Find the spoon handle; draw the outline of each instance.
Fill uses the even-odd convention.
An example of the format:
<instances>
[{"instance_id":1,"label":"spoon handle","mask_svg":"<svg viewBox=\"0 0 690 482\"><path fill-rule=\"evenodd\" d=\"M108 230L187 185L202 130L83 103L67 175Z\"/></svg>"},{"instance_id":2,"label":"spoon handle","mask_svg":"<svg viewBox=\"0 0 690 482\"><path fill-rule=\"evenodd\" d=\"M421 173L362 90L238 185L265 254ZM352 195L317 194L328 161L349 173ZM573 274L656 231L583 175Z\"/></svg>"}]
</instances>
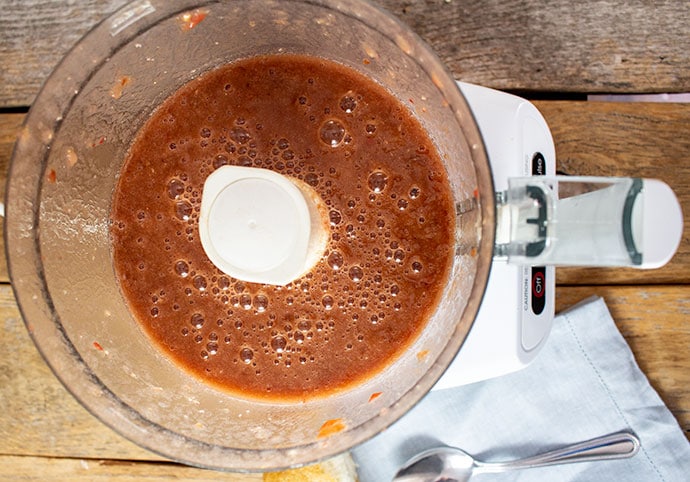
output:
<instances>
[{"instance_id":1,"label":"spoon handle","mask_svg":"<svg viewBox=\"0 0 690 482\"><path fill-rule=\"evenodd\" d=\"M633 434L626 432L621 432L596 438L568 446L539 455L515 461L500 463L494 463L476 462L476 472L501 472L509 470L588 461L626 458L631 457L637 453L640 447L639 439Z\"/></svg>"}]
</instances>

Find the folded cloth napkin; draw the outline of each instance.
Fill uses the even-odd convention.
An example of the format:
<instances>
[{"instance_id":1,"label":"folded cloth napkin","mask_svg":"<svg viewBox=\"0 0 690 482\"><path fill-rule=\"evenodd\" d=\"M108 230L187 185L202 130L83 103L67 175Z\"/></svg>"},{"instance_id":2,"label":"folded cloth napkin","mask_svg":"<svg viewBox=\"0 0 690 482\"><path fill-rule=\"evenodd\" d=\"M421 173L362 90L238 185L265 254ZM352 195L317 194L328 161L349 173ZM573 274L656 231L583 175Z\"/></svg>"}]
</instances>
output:
<instances>
[{"instance_id":1,"label":"folded cloth napkin","mask_svg":"<svg viewBox=\"0 0 690 482\"><path fill-rule=\"evenodd\" d=\"M389 482L397 470L408 458L423 450L441 445L458 446L482 461L503 461L530 456L613 432L633 431L641 441L640 452L630 459L589 462L522 470L501 474L478 474L476 481L690 481L690 444L672 415L639 368L626 342L617 329L603 300L595 297L556 317L549 340L534 362L523 370L497 378L468 385L431 392L412 410L387 430L354 450L353 455L357 463L361 482Z\"/></svg>"}]
</instances>

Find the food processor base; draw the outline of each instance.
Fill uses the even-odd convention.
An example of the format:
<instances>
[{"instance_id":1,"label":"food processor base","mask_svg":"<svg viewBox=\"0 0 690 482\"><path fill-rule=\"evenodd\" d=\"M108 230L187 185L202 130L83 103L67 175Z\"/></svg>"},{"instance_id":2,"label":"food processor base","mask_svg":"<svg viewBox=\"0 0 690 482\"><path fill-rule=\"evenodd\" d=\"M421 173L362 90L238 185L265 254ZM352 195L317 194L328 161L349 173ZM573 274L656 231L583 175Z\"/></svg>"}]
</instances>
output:
<instances>
[{"instance_id":1,"label":"food processor base","mask_svg":"<svg viewBox=\"0 0 690 482\"><path fill-rule=\"evenodd\" d=\"M435 386L434 390L454 387L492 378L522 369L532 362L546 342L551 329L555 307L555 267L518 266L495 257L480 309L469 334L455 359ZM458 82L460 88L466 98L480 129L491 166L496 192L507 190L509 178L537 175L555 175L555 149L550 131L543 117L533 104L519 97L484 87Z\"/></svg>"}]
</instances>

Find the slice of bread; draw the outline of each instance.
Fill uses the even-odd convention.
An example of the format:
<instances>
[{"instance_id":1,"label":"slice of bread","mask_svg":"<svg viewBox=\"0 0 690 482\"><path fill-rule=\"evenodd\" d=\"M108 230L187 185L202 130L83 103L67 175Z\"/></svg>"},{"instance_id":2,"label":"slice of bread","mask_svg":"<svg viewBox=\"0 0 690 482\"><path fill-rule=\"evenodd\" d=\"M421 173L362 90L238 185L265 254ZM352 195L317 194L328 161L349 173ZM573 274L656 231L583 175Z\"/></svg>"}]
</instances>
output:
<instances>
[{"instance_id":1,"label":"slice of bread","mask_svg":"<svg viewBox=\"0 0 690 482\"><path fill-rule=\"evenodd\" d=\"M264 473L263 478L264 482L357 482L358 478L356 468L354 461L349 453L344 453L321 462L299 468L276 472Z\"/></svg>"}]
</instances>

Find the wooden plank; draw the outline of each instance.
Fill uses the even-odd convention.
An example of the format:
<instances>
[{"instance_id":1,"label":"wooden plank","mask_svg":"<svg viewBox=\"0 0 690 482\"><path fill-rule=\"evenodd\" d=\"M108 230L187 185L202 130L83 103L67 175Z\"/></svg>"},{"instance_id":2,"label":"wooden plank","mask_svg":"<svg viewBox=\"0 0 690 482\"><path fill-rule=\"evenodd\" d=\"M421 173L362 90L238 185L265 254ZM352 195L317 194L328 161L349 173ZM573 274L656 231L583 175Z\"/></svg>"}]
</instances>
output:
<instances>
[{"instance_id":1,"label":"wooden plank","mask_svg":"<svg viewBox=\"0 0 690 482\"><path fill-rule=\"evenodd\" d=\"M555 141L559 171L572 175L633 176L658 178L668 183L675 190L686 216L690 211L690 104L581 102L571 101L536 101L536 105L549 123ZM686 222L683 239L677 254L667 266L658 270L561 268L557 271L559 284L690 283L690 223ZM23 114L0 114L0 192L4 196L5 180L13 142L21 126ZM8 281L4 257L0 261L0 281ZM5 240L0 240L1 247Z\"/></svg>"},{"instance_id":2,"label":"wooden plank","mask_svg":"<svg viewBox=\"0 0 690 482\"><path fill-rule=\"evenodd\" d=\"M393 13L428 42L455 75L463 80L502 89L563 92L690 92L690 38L687 34L687 26L690 22L690 2L629 2L622 0L593 4L566 0L510 2L496 0L377 0L379 4ZM124 4L127 0L88 0L80 2L47 2L40 0L15 1L1 0L3 14L0 21L0 107L30 105L40 86L60 59L93 25Z\"/></svg>"},{"instance_id":3,"label":"wooden plank","mask_svg":"<svg viewBox=\"0 0 690 482\"><path fill-rule=\"evenodd\" d=\"M3 14L0 18L0 84L0 107L31 105L40 87L59 61L76 42L101 20L125 4L129 0L83 0L79 2L31 0L20 1L0 0Z\"/></svg>"},{"instance_id":4,"label":"wooden plank","mask_svg":"<svg viewBox=\"0 0 690 482\"><path fill-rule=\"evenodd\" d=\"M5 184L11 156L14 145L21 128L25 115L23 114L0 114L0 199L4 200L5 194Z\"/></svg>"},{"instance_id":5,"label":"wooden plank","mask_svg":"<svg viewBox=\"0 0 690 482\"><path fill-rule=\"evenodd\" d=\"M0 355L0 477L0 481L12 479L50 481L90 481L100 477L117 477L121 480L137 481L143 479L158 481L179 480L202 481L246 481L263 480L262 475L222 473L186 467L172 462L132 443L101 423L71 396L50 370L32 342L22 320L9 285L0 284ZM346 453L334 457L330 462L349 463L350 454ZM324 462L318 470L330 470L336 465ZM321 473L315 469L310 473ZM308 468L302 474L306 476Z\"/></svg>"},{"instance_id":6,"label":"wooden plank","mask_svg":"<svg viewBox=\"0 0 690 482\"><path fill-rule=\"evenodd\" d=\"M380 4L394 13L429 43L456 76L462 80L501 89L512 90L566 92L690 92L690 37L686 26L690 23L690 2L631 2L623 0L604 2L575 2L564 0L507 2L499 0L435 0L415 1L379 0Z\"/></svg>"},{"instance_id":7,"label":"wooden plank","mask_svg":"<svg viewBox=\"0 0 690 482\"><path fill-rule=\"evenodd\" d=\"M70 396L47 367L33 345L21 320L8 285L0 285L0 319L4 321L0 354L0 400L4 409L0 412L0 454L10 455L122 460L161 460L160 458L134 445L101 424ZM690 310L690 286L642 286L638 287L593 287L559 288L557 292L559 310L593 294L602 295L609 305L613 316L636 356L641 367L686 432L690 435L690 371L686 370L690 363L690 326L687 321Z\"/></svg>"},{"instance_id":8,"label":"wooden plank","mask_svg":"<svg viewBox=\"0 0 690 482\"><path fill-rule=\"evenodd\" d=\"M108 480L115 479L119 482L139 482L143 480L150 482L167 482L171 480L181 480L193 482L259 482L264 480L263 474L245 474L227 473L194 468L171 463L159 463L76 458L55 458L0 455L0 480L16 480L42 482L91 482L97 480Z\"/></svg>"},{"instance_id":9,"label":"wooden plank","mask_svg":"<svg viewBox=\"0 0 690 482\"><path fill-rule=\"evenodd\" d=\"M582 286L580 287L558 287L556 293L556 311L559 312L591 296L599 296L604 299L617 326L631 348L638 364L671 412L674 414L686 436L690 439L690 352L690 286Z\"/></svg>"},{"instance_id":10,"label":"wooden plank","mask_svg":"<svg viewBox=\"0 0 690 482\"><path fill-rule=\"evenodd\" d=\"M667 183L675 192L686 216L690 213L690 114L690 104L582 102L541 101L535 103L550 126L555 143L558 171L570 175L585 175L657 178ZM658 270L560 268L557 272L557 283L565 284L690 283L690 223L685 222L682 240L677 253L670 263Z\"/></svg>"},{"instance_id":11,"label":"wooden plank","mask_svg":"<svg viewBox=\"0 0 690 482\"><path fill-rule=\"evenodd\" d=\"M0 114L0 202L4 202L7 176L11 156L15 141L18 135L25 116L22 114ZM9 281L9 277L4 247L5 243L4 236L0 236L0 282L5 282ZM4 215L0 219L0 228L4 234Z\"/></svg>"},{"instance_id":12,"label":"wooden plank","mask_svg":"<svg viewBox=\"0 0 690 482\"><path fill-rule=\"evenodd\" d=\"M52 373L33 344L22 320L9 285L3 283L0 287L0 319L3 323L0 359L0 454L69 457L102 458L133 460L155 460L161 458L133 444L106 427L82 407L67 391Z\"/></svg>"}]
</instances>

